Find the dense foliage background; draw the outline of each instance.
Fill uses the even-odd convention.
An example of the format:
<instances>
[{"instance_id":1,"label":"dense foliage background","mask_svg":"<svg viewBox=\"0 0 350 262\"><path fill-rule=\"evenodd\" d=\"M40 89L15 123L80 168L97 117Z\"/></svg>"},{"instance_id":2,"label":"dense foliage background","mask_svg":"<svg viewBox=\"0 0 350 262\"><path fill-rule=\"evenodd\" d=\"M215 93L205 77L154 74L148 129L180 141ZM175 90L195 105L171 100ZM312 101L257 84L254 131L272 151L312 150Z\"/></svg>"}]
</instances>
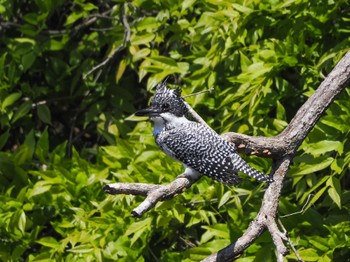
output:
<instances>
[{"instance_id":1,"label":"dense foliage background","mask_svg":"<svg viewBox=\"0 0 350 262\"><path fill-rule=\"evenodd\" d=\"M350 2L345 0L269 0L205 1L147 0L125 1L0 0L0 149L0 261L197 261L226 246L242 234L259 209L265 186L247 179L238 187L227 187L204 177L182 195L160 204L141 219L134 219L129 212L142 201L142 197L106 195L102 189L104 184L118 181L127 182L167 183L182 171L182 167L159 151L153 140L150 123L135 121L132 112L146 105L154 86L169 75L168 82L181 86L184 95L214 88L213 92L190 97L186 100L219 133L234 131L252 135L273 136L282 131L298 109L350 47ZM301 146L286 180L279 213L298 252L305 261L349 261L350 209L350 90L346 89L331 106ZM248 248L239 261L275 261L273 242L266 232L258 241ZM271 160L249 157L250 164L265 172L269 172ZM292 252L287 259L296 260Z\"/></svg>"}]
</instances>

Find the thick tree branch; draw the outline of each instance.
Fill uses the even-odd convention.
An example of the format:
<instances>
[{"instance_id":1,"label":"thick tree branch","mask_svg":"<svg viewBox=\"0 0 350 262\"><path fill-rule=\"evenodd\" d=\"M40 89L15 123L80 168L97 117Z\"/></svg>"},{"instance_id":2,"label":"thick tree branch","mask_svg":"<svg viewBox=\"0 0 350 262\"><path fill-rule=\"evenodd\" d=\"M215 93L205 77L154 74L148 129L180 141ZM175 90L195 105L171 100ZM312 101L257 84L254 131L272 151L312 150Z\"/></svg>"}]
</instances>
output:
<instances>
[{"instance_id":1,"label":"thick tree branch","mask_svg":"<svg viewBox=\"0 0 350 262\"><path fill-rule=\"evenodd\" d=\"M295 153L299 146L308 134L327 108L339 93L346 87L350 80L350 52L348 52L322 83L316 91L305 103L299 110L284 131L276 137L267 138L257 137L251 137L244 135L233 133L224 134L224 137L235 144L239 150L247 153L275 159L272 171L274 182L270 184L265 193L260 210L257 216L251 223L243 235L232 244L218 252L208 257L204 261L231 261L238 256L249 246L267 229L270 233L276 247L278 260L282 261L283 257L287 254L288 250L284 243L289 241L288 236L282 226L282 232L277 225L276 218L284 178ZM155 185L149 186L124 183L122 185L123 189L117 189L121 187L121 183L111 184L106 186L107 192L113 194L121 193L147 195L145 201L137 208L132 212L136 216L140 216L155 205L157 202L176 195L180 193L185 189L191 186L199 177L193 178L189 178L184 174L167 185ZM200 122L203 120L197 115L193 115L196 120Z\"/></svg>"}]
</instances>

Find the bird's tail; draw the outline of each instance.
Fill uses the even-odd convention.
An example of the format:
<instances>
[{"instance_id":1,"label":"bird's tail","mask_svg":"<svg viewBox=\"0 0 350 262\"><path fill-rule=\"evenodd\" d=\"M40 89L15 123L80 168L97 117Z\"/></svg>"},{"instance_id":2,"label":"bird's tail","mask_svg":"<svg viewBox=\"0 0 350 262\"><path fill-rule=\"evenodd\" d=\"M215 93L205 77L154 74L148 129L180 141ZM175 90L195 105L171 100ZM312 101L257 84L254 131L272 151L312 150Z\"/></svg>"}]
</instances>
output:
<instances>
[{"instance_id":1,"label":"bird's tail","mask_svg":"<svg viewBox=\"0 0 350 262\"><path fill-rule=\"evenodd\" d=\"M224 185L232 186L236 185L240 183L242 179L235 173L226 173L225 176L215 177L214 179L220 182L221 183L226 184Z\"/></svg>"},{"instance_id":2,"label":"bird's tail","mask_svg":"<svg viewBox=\"0 0 350 262\"><path fill-rule=\"evenodd\" d=\"M273 182L273 178L251 167L237 154L234 154L230 156L232 160L232 164L233 164L235 170L240 171L253 178L260 182L264 182L269 183Z\"/></svg>"}]
</instances>

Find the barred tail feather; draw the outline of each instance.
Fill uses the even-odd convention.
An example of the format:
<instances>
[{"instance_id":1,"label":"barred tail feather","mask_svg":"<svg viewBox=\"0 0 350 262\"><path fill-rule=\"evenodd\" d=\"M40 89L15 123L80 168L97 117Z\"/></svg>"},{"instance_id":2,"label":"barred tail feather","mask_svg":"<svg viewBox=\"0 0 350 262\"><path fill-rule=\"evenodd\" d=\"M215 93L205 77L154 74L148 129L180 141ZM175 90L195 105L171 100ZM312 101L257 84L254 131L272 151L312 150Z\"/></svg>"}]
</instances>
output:
<instances>
[{"instance_id":1,"label":"barred tail feather","mask_svg":"<svg viewBox=\"0 0 350 262\"><path fill-rule=\"evenodd\" d=\"M226 185L231 186L239 184L242 180L236 173L226 173L225 176L222 176L214 178L215 179L220 182Z\"/></svg>"},{"instance_id":2,"label":"barred tail feather","mask_svg":"<svg viewBox=\"0 0 350 262\"><path fill-rule=\"evenodd\" d=\"M273 182L273 179L267 175L251 167L237 154L234 154L230 156L235 170L240 171L253 178L260 182L264 182L269 183Z\"/></svg>"}]
</instances>

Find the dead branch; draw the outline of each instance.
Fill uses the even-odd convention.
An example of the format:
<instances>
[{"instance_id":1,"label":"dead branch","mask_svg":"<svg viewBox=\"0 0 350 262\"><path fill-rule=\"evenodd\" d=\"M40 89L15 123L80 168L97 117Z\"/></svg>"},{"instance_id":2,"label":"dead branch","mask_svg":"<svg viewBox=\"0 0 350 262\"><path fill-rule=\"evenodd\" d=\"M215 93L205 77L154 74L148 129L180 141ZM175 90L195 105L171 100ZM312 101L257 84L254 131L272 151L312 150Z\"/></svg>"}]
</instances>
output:
<instances>
[{"instance_id":1,"label":"dead branch","mask_svg":"<svg viewBox=\"0 0 350 262\"><path fill-rule=\"evenodd\" d=\"M111 194L125 194L140 195L147 196L145 200L137 207L131 212L134 217L141 217L145 213L156 205L160 201L172 198L179 194L183 192L188 188L196 181L202 176L199 175L195 176L191 174L185 172L178 176L175 180L170 183L166 185L159 185L139 183L116 183L107 185L103 188L105 192Z\"/></svg>"}]
</instances>

